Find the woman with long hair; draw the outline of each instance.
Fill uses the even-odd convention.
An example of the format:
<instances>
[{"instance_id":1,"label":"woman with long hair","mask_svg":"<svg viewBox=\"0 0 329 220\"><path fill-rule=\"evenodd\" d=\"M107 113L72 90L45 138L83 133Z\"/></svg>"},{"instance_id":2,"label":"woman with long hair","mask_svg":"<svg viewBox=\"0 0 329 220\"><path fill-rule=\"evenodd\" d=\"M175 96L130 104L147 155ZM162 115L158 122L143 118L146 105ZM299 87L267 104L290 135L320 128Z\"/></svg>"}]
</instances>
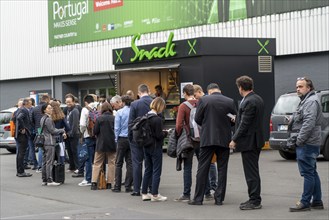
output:
<instances>
[{"instance_id":1,"label":"woman with long hair","mask_svg":"<svg viewBox=\"0 0 329 220\"><path fill-rule=\"evenodd\" d=\"M64 164L65 160L65 156L60 156L60 148L58 148L59 144L63 144L65 139L67 138L66 134L70 129L65 119L65 116L60 106L59 102L55 101L54 101L50 103L50 104L53 109L51 116L52 120L54 121L55 127L55 128L60 129L64 129L65 131L66 132L62 135L55 135L56 145L56 155L59 163ZM64 151L65 153L65 148Z\"/></svg>"},{"instance_id":2,"label":"woman with long hair","mask_svg":"<svg viewBox=\"0 0 329 220\"><path fill-rule=\"evenodd\" d=\"M53 182L52 175L52 171L54 162L55 154L55 146L56 144L55 135L60 135L66 132L65 131L64 129L56 129L53 121L51 116L53 110L52 106L48 103L47 103L43 105L42 104L41 111L43 115L43 116L40 121L40 124L42 132L45 138L43 153L42 179L42 185L44 186L48 185L49 186L57 186L61 184L59 183Z\"/></svg>"}]
</instances>

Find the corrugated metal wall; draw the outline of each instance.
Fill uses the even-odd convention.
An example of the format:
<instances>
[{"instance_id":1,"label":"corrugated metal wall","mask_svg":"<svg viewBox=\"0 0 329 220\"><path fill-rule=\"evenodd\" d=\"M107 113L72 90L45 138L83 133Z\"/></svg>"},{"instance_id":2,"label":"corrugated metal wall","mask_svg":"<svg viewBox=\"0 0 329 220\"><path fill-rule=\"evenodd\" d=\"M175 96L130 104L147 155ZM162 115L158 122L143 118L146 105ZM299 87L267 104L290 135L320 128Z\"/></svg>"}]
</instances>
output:
<instances>
[{"instance_id":1,"label":"corrugated metal wall","mask_svg":"<svg viewBox=\"0 0 329 220\"><path fill-rule=\"evenodd\" d=\"M130 46L131 37L125 37L114 39L60 47L48 49L48 24L47 1L30 1L0 1L1 53L0 76L0 80L4 80L24 78L73 74L104 72L115 69L112 63L112 49L126 47ZM184 39L198 37L269 37L277 39L277 55L283 55L325 51L329 51L329 7L323 7L314 9L235 21L173 30L175 35L174 40ZM166 41L170 31L144 34L139 44L150 44Z\"/></svg>"}]
</instances>

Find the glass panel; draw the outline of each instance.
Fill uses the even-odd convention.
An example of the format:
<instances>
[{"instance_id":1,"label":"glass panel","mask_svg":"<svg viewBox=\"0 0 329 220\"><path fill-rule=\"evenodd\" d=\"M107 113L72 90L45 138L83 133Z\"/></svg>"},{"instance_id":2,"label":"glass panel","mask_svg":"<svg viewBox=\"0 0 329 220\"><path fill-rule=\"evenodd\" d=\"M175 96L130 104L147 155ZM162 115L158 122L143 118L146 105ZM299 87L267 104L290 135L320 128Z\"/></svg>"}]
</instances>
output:
<instances>
[{"instance_id":1,"label":"glass panel","mask_svg":"<svg viewBox=\"0 0 329 220\"><path fill-rule=\"evenodd\" d=\"M292 112L295 112L300 101L300 98L295 94L293 95L281 96L278 100L273 110L274 115L275 114L282 115L290 115L294 113Z\"/></svg>"},{"instance_id":2,"label":"glass panel","mask_svg":"<svg viewBox=\"0 0 329 220\"><path fill-rule=\"evenodd\" d=\"M87 90L80 90L80 105L83 106L84 106L83 98L84 100L84 98L87 94Z\"/></svg>"},{"instance_id":3,"label":"glass panel","mask_svg":"<svg viewBox=\"0 0 329 220\"><path fill-rule=\"evenodd\" d=\"M322 110L324 113L328 113L329 111L329 95L326 95L322 96L321 100Z\"/></svg>"},{"instance_id":4,"label":"glass panel","mask_svg":"<svg viewBox=\"0 0 329 220\"><path fill-rule=\"evenodd\" d=\"M9 123L11 119L12 113L8 112L2 112L4 113L0 113L0 125L6 124L10 124Z\"/></svg>"}]
</instances>

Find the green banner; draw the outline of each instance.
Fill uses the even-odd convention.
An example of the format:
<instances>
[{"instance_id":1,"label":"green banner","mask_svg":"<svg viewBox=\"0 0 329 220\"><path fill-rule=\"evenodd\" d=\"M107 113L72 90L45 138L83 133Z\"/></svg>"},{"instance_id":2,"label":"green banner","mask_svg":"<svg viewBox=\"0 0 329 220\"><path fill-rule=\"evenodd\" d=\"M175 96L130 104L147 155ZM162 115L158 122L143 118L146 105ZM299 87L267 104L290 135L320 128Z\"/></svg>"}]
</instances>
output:
<instances>
[{"instance_id":1,"label":"green banner","mask_svg":"<svg viewBox=\"0 0 329 220\"><path fill-rule=\"evenodd\" d=\"M48 0L49 41L49 47L93 41L133 35L137 33L146 33L179 28L219 22L218 17L218 9L217 0Z\"/></svg>"},{"instance_id":2,"label":"green banner","mask_svg":"<svg viewBox=\"0 0 329 220\"><path fill-rule=\"evenodd\" d=\"M80 43L133 35L167 30L171 30L185 27L230 21L266 15L282 13L292 11L328 6L329 0L294 0L290 1L286 0L48 0L48 18L49 40L49 47Z\"/></svg>"}]
</instances>

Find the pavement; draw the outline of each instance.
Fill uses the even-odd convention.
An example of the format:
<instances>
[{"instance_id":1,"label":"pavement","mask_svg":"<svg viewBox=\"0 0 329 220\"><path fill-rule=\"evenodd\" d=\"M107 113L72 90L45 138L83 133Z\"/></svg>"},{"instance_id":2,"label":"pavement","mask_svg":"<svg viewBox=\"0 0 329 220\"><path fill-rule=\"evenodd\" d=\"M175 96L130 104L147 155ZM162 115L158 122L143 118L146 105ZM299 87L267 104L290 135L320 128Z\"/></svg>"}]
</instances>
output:
<instances>
[{"instance_id":1,"label":"pavement","mask_svg":"<svg viewBox=\"0 0 329 220\"><path fill-rule=\"evenodd\" d=\"M72 178L70 173L66 173L66 183L58 187L50 186L41 186L41 174L28 170L34 174L29 178L19 178L15 176L15 155L9 153L4 149L0 149L0 155L0 191L1 195L0 214L0 219L329 219L328 197L329 163L321 158L317 161L318 170L322 183L322 192L325 209L296 213L291 213L287 210L298 201L302 192L303 180L299 175L296 161L287 161L281 158L277 151L268 150L262 151L260 159L260 168L262 183L262 201L263 208L259 210L243 211L239 210L239 204L247 200L247 190L242 167L241 156L238 152L230 155L226 198L222 206L215 206L213 201L205 201L203 206L191 206L181 202L174 201L182 192L183 184L182 171L175 171L176 160L169 157L164 152L163 168L159 192L163 195L168 197L168 201L162 202L143 202L140 197L132 197L128 192L115 193L109 190L90 191L90 187L79 187L78 184L83 178ZM195 158L193 172L195 178L197 163ZM194 193L195 179L193 179L192 194Z\"/></svg>"}]
</instances>

